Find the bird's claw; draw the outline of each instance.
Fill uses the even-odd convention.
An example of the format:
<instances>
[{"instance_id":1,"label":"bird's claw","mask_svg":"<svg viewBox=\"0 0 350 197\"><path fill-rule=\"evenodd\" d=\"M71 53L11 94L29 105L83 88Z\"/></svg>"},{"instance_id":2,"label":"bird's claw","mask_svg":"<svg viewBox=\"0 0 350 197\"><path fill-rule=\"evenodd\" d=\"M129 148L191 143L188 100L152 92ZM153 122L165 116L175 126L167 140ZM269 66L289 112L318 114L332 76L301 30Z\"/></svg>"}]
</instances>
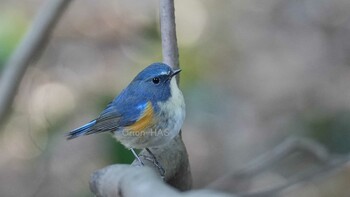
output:
<instances>
[{"instance_id":1,"label":"bird's claw","mask_svg":"<svg viewBox=\"0 0 350 197\"><path fill-rule=\"evenodd\" d=\"M144 159L149 161L153 163L154 165L155 166L156 166L159 171L160 174L163 179L164 179L165 171L161 164L156 160L158 159L154 159L156 158L152 156L142 155L142 156Z\"/></svg>"}]
</instances>

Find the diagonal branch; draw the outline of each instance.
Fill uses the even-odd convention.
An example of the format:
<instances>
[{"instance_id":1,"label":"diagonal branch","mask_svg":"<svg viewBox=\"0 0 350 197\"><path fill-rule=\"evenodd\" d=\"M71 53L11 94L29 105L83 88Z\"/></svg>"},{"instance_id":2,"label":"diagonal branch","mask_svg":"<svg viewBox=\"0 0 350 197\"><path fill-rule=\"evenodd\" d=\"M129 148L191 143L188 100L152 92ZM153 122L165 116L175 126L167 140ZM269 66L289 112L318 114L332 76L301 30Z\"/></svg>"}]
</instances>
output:
<instances>
[{"instance_id":1,"label":"diagonal branch","mask_svg":"<svg viewBox=\"0 0 350 197\"><path fill-rule=\"evenodd\" d=\"M298 138L288 138L276 147L259 157L239 171L222 177L207 186L208 189L218 190L233 193L243 197L260 197L277 196L282 191L293 186L322 179L329 176L333 173L345 169L350 165L350 155L340 156L335 156L330 154L324 146L310 139ZM259 191L245 192L249 187L252 178L261 173L267 170L277 163L298 151L305 153L315 158L320 165L320 167L309 171L305 173L298 174L298 173L287 179L287 183L282 183L270 189Z\"/></svg>"},{"instance_id":2,"label":"diagonal branch","mask_svg":"<svg viewBox=\"0 0 350 197\"><path fill-rule=\"evenodd\" d=\"M39 10L39 12L36 16L33 23L28 31L6 64L0 83L0 123L2 122L6 115L10 107L11 107L21 81L29 64L33 61L34 57L37 59L41 51L46 47L47 41L59 19L71 0L50 0L45 2Z\"/></svg>"}]
</instances>

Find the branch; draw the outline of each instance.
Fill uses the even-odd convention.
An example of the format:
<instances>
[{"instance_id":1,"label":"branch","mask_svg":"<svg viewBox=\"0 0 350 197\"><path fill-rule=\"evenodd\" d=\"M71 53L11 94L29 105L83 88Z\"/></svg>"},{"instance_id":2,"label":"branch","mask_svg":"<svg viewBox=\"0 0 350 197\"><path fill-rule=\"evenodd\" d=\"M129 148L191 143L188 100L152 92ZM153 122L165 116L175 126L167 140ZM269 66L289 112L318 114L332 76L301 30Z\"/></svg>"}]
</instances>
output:
<instances>
[{"instance_id":1,"label":"branch","mask_svg":"<svg viewBox=\"0 0 350 197\"><path fill-rule=\"evenodd\" d=\"M170 65L171 67L175 69L179 68L179 56L177 43L176 30L175 18L174 7L174 0L160 0L160 26L161 30L162 46L163 62L166 64ZM179 82L179 75L176 76L177 82Z\"/></svg>"},{"instance_id":2,"label":"branch","mask_svg":"<svg viewBox=\"0 0 350 197\"><path fill-rule=\"evenodd\" d=\"M260 156L254 160L248 165L243 169L236 174L236 176L253 176L265 170L272 165L275 164L298 150L311 155L321 162L325 162L330 158L328 151L320 144L315 142L315 141L303 138L288 138L280 144L272 149L272 150Z\"/></svg>"},{"instance_id":3,"label":"branch","mask_svg":"<svg viewBox=\"0 0 350 197\"><path fill-rule=\"evenodd\" d=\"M344 171L346 171L342 173L348 173L346 172L350 165L350 155L345 155L347 156L343 156L335 158L330 159L320 168L304 174L298 175L295 176L291 178L285 183L264 191L256 192L251 192L243 194L240 195L243 197L265 197L276 196L280 192L288 188L291 188L296 185L301 186L314 181L324 180L326 179L338 172Z\"/></svg>"},{"instance_id":4,"label":"branch","mask_svg":"<svg viewBox=\"0 0 350 197\"><path fill-rule=\"evenodd\" d=\"M175 197L233 197L230 193L230 195L222 193L204 190L198 191L191 191L182 193L167 185L162 182L158 175L158 172L156 172L147 167L131 167L128 165L117 164L119 165L113 165L99 170L93 174L91 179L97 181L92 183L91 184L91 189L97 197L117 197L115 196L124 197L143 197L145 196L160 197L168 196Z\"/></svg>"},{"instance_id":5,"label":"branch","mask_svg":"<svg viewBox=\"0 0 350 197\"><path fill-rule=\"evenodd\" d=\"M233 193L246 197L265 197L278 195L281 191L296 185L301 185L301 184L323 178L350 165L350 155L342 156L331 156L325 147L315 141L299 138L289 138L270 151L262 155L239 171L220 178L206 187L209 189L213 189ZM260 191L246 192L247 190L251 190L250 185L251 179L264 171L269 169L272 166L291 155L298 151L299 151L310 155L320 163L320 167L302 174L294 173L297 174L287 179L286 183L280 184L270 189Z\"/></svg>"},{"instance_id":6,"label":"branch","mask_svg":"<svg viewBox=\"0 0 350 197\"><path fill-rule=\"evenodd\" d=\"M162 46L163 62L169 65L174 69L180 68L179 61L179 56L177 42L175 17L174 0L160 0L160 26L162 42ZM179 135L175 140L176 146L181 147L180 151L181 151L182 156L179 160L178 170L171 179L167 180L169 184L181 190L189 190L192 186L192 177L190 169L187 151L181 137L181 129ZM176 78L178 85L180 80L179 76L181 75L177 75ZM168 145L171 150L172 146ZM171 159L167 162L172 161Z\"/></svg>"},{"instance_id":7,"label":"branch","mask_svg":"<svg viewBox=\"0 0 350 197\"><path fill-rule=\"evenodd\" d=\"M39 10L39 12L35 18L33 23L19 45L6 64L5 69L2 76L0 84L0 123L2 122L6 115L9 109L12 105L14 98L16 94L22 78L29 64L33 61L34 57L37 58L40 54L38 53L46 47L47 41L51 34L57 22L67 6L71 0L48 0Z\"/></svg>"}]
</instances>

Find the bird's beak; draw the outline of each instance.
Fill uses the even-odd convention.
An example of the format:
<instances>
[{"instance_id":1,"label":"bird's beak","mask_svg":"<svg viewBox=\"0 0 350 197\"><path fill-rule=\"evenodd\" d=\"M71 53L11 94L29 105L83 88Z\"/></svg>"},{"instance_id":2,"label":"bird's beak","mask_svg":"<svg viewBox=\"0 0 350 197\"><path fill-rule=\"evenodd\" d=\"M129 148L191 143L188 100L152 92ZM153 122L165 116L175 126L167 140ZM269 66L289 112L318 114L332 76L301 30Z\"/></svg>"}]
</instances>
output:
<instances>
[{"instance_id":1,"label":"bird's beak","mask_svg":"<svg viewBox=\"0 0 350 197\"><path fill-rule=\"evenodd\" d=\"M181 69L176 69L178 70L174 70L172 74L170 75L171 79L173 77L181 72Z\"/></svg>"}]
</instances>

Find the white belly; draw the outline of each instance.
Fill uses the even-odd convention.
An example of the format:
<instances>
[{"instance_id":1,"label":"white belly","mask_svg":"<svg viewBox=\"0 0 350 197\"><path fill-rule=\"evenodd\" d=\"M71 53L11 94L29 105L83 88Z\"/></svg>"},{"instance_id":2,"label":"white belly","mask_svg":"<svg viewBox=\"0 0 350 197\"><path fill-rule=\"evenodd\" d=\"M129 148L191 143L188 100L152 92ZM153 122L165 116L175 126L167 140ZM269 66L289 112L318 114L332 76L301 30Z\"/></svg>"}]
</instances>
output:
<instances>
[{"instance_id":1,"label":"white belly","mask_svg":"<svg viewBox=\"0 0 350 197\"><path fill-rule=\"evenodd\" d=\"M125 135L125 133L119 132L115 132L115 136L122 144L128 148L139 148L139 149L151 147L155 147L163 145L167 143L176 136L179 132L183 124L185 117L185 105L183 96L176 83L176 79L174 78L170 81L171 89L171 97L167 101L156 103L159 107L159 113L155 114L154 118L155 122L154 127L150 128L141 136Z\"/></svg>"},{"instance_id":2,"label":"white belly","mask_svg":"<svg viewBox=\"0 0 350 197\"><path fill-rule=\"evenodd\" d=\"M158 125L159 129L163 129L164 134L166 135L163 140L164 140L161 144L167 143L168 142L178 134L183 124L185 117L185 105L183 96L176 83L176 79L174 77L171 81L171 96L166 102L162 103L158 103L161 112L159 116L160 122L163 122Z\"/></svg>"}]
</instances>

